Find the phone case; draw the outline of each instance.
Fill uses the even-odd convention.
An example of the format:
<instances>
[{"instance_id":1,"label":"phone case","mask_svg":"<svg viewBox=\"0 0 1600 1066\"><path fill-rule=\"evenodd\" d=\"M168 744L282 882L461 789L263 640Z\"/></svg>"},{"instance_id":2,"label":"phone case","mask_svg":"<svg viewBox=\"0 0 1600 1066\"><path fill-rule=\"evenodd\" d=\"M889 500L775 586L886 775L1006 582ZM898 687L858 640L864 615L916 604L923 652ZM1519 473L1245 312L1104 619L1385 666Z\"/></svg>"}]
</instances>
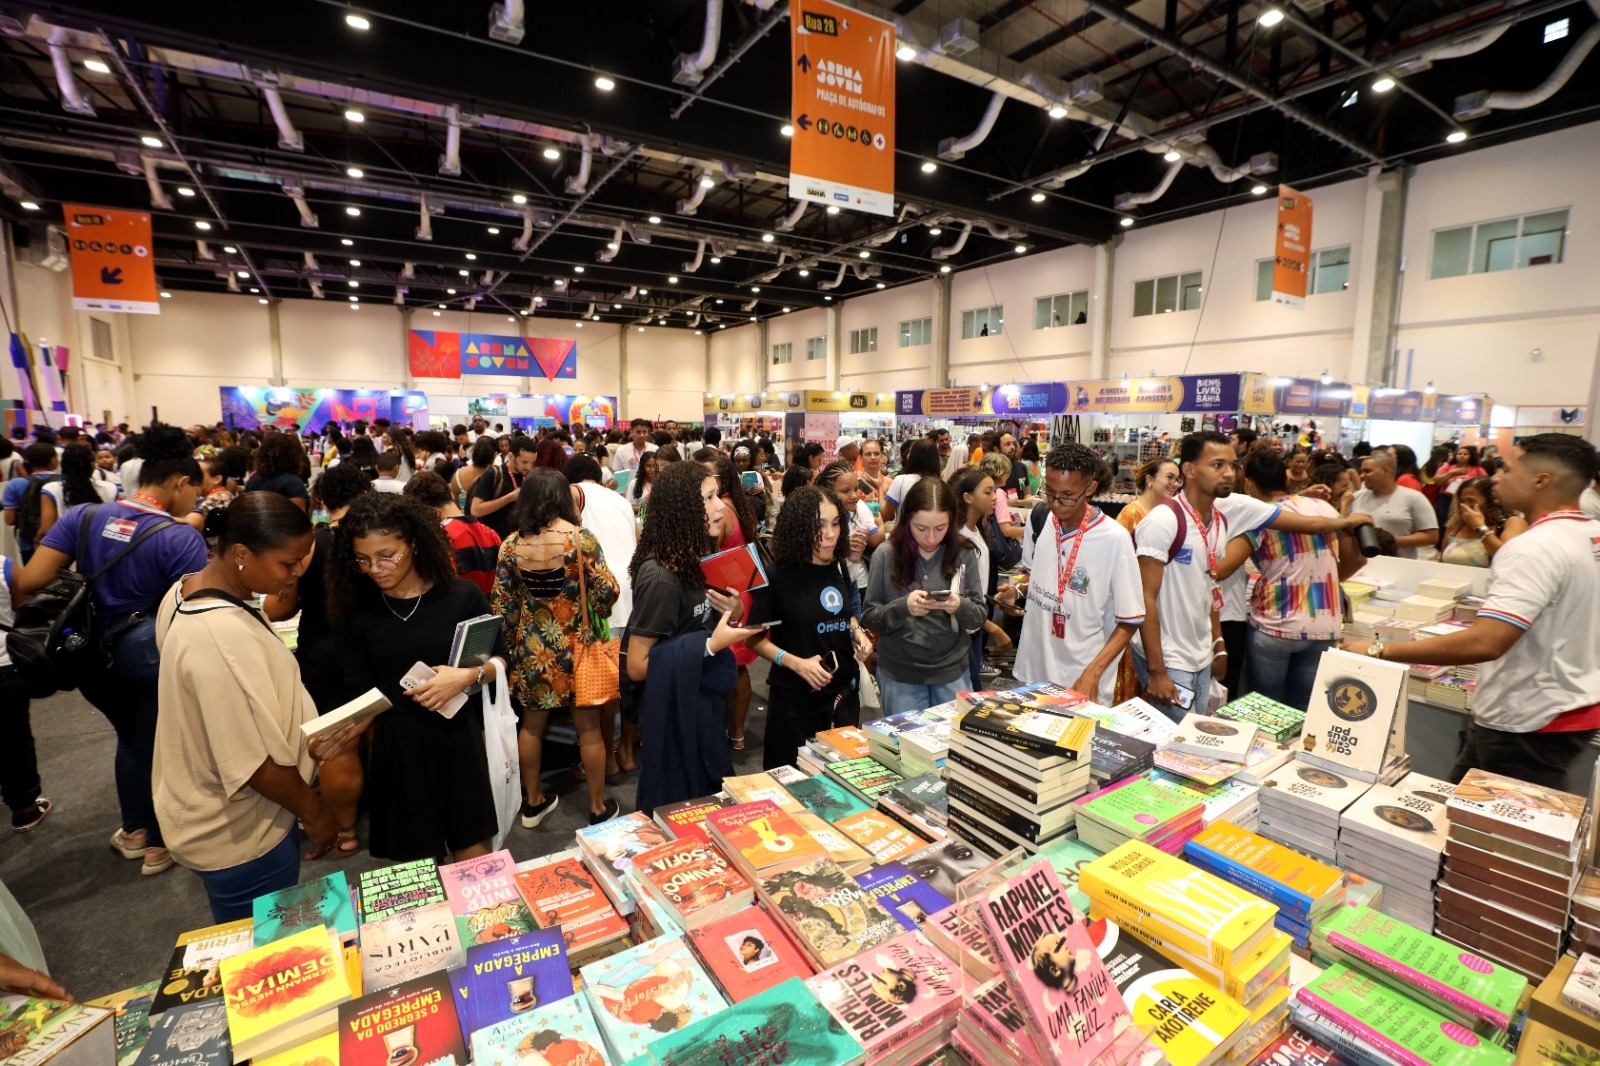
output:
<instances>
[{"instance_id":1,"label":"phone case","mask_svg":"<svg viewBox=\"0 0 1600 1066\"><path fill-rule=\"evenodd\" d=\"M399 681L402 689L408 692L424 682L436 676L437 672L422 662L416 662ZM469 697L464 691L435 713L447 719L453 718L466 703Z\"/></svg>"}]
</instances>

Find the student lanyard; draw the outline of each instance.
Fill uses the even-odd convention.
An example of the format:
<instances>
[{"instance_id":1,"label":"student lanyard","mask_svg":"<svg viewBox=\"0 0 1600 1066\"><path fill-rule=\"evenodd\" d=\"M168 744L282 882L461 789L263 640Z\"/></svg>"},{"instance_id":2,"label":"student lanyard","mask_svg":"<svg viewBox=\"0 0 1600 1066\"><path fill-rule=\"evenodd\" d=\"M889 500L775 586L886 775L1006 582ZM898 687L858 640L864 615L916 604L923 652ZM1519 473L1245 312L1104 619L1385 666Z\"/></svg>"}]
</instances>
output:
<instances>
[{"instance_id":1,"label":"student lanyard","mask_svg":"<svg viewBox=\"0 0 1600 1066\"><path fill-rule=\"evenodd\" d=\"M1057 539L1058 563L1057 586L1057 610L1053 613L1052 623L1054 634L1057 638L1064 638L1067 616L1064 610L1065 602L1065 593L1072 582L1076 561L1090 523L1091 509L1086 507L1084 515L1078 526L1076 536L1070 553L1063 564L1061 557L1061 536L1059 532ZM1076 587L1074 591L1083 591L1088 586L1085 581L1081 587ZM1055 519L1056 525L1060 531L1059 519Z\"/></svg>"},{"instance_id":2,"label":"student lanyard","mask_svg":"<svg viewBox=\"0 0 1600 1066\"><path fill-rule=\"evenodd\" d=\"M1180 492L1177 499L1186 512L1192 526L1197 529L1201 537L1207 556L1207 573L1212 582L1212 608L1220 612L1223 607L1223 598L1217 578L1218 563L1215 551L1211 543L1207 526L1201 522L1197 511L1188 502ZM1213 522L1221 522L1221 517L1213 503Z\"/></svg>"},{"instance_id":3,"label":"student lanyard","mask_svg":"<svg viewBox=\"0 0 1600 1066\"><path fill-rule=\"evenodd\" d=\"M1531 524L1530 528L1551 520L1558 519L1588 518L1587 514L1580 509L1566 508L1549 512Z\"/></svg>"}]
</instances>

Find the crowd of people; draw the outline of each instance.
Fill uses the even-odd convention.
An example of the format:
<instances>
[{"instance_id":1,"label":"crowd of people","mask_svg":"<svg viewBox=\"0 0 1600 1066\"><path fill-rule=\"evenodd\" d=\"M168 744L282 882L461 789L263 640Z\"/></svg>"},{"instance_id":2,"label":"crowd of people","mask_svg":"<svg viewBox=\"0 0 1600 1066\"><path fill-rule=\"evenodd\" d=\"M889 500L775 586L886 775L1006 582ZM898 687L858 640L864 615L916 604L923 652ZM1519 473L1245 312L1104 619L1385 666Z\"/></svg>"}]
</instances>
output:
<instances>
[{"instance_id":1,"label":"crowd of people","mask_svg":"<svg viewBox=\"0 0 1600 1066\"><path fill-rule=\"evenodd\" d=\"M1600 725L1600 653L1590 635L1600 622L1600 497L1594 448L1572 436L1528 437L1503 457L1441 446L1422 467L1406 445L1337 451L1236 433L1192 432L1137 471L1137 496L1113 516L1102 509L1114 472L1093 447L998 432L956 443L943 428L911 441L724 439L717 428L633 419L625 431L554 425L526 432L483 420L420 432L379 419L304 433L161 425L44 431L19 454L0 441L4 520L14 529L22 566L3 563L0 624L75 566L94 605L93 666L69 684L113 724L119 820L109 846L153 877L181 864L201 876L219 922L247 913L252 897L297 881L301 859L368 851L386 860L481 856L504 827L493 797L478 690L503 684L517 713L522 827L535 830L561 802L542 770L551 719L571 718L590 822L615 817L629 776L638 810L716 792L747 738L754 663L765 661L769 699L761 739L764 767L786 765L817 731L859 723L866 705L888 714L945 703L1000 676L1068 685L1108 705L1139 694L1172 718L1249 690L1305 708L1321 654L1338 643L1347 611L1339 585L1366 562L1356 530L1372 525L1381 552L1493 568L1493 585L1475 624L1454 636L1352 649L1405 663L1485 662L1463 763L1551 781ZM40 783L27 708L50 687L0 656L0 789L16 830L33 830L52 809ZM493 658L479 666L449 661L457 624L491 613L502 620ZM392 707L372 722L305 739L302 727L374 688ZM737 549L754 551L765 578L749 587L709 588L701 560ZM273 625L298 619L292 652Z\"/></svg>"}]
</instances>

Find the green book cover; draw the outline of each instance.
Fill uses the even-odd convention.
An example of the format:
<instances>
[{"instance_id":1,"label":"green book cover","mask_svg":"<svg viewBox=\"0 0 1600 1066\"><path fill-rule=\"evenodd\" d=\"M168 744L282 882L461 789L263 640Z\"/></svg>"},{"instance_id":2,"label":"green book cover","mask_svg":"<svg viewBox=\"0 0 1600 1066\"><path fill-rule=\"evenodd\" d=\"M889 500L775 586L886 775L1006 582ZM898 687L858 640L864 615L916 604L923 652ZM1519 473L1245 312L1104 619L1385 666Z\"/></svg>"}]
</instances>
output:
<instances>
[{"instance_id":1,"label":"green book cover","mask_svg":"<svg viewBox=\"0 0 1600 1066\"><path fill-rule=\"evenodd\" d=\"M1099 853L1077 839L1062 837L1039 851L1035 858L1047 861L1057 872L1075 909L1081 914L1087 914L1090 906L1090 898L1079 886L1079 869L1101 857Z\"/></svg>"},{"instance_id":2,"label":"green book cover","mask_svg":"<svg viewBox=\"0 0 1600 1066\"><path fill-rule=\"evenodd\" d=\"M259 896L253 901L254 945L260 947L319 925L324 926L347 943L355 942L358 926L347 879L344 871L336 871L322 877Z\"/></svg>"},{"instance_id":3,"label":"green book cover","mask_svg":"<svg viewBox=\"0 0 1600 1066\"><path fill-rule=\"evenodd\" d=\"M1077 813L1103 825L1125 837L1141 837L1202 805L1196 794L1141 778L1130 778L1075 801Z\"/></svg>"},{"instance_id":4,"label":"green book cover","mask_svg":"<svg viewBox=\"0 0 1600 1066\"><path fill-rule=\"evenodd\" d=\"M801 978L796 977L676 1032L659 1038L650 1045L649 1058L657 1066L770 1066L779 1062L810 1066L843 1066L864 1056L864 1049L817 999Z\"/></svg>"},{"instance_id":5,"label":"green book cover","mask_svg":"<svg viewBox=\"0 0 1600 1066\"><path fill-rule=\"evenodd\" d=\"M1362 1042L1406 1066L1506 1066L1512 1062L1512 1053L1491 1043L1427 1005L1341 963L1332 966L1301 989L1297 995L1306 1006L1352 1032Z\"/></svg>"},{"instance_id":6,"label":"green book cover","mask_svg":"<svg viewBox=\"0 0 1600 1066\"><path fill-rule=\"evenodd\" d=\"M831 823L855 813L870 809L854 793L826 777L810 777L787 786L789 792L799 802L813 813Z\"/></svg>"},{"instance_id":7,"label":"green book cover","mask_svg":"<svg viewBox=\"0 0 1600 1066\"><path fill-rule=\"evenodd\" d=\"M1435 1003L1442 1012L1470 1024L1483 1022L1503 1031L1509 1026L1528 982L1522 975L1366 906L1341 906L1316 925L1314 937L1328 946L1330 957L1339 958L1357 970L1411 995L1420 995Z\"/></svg>"}]
</instances>

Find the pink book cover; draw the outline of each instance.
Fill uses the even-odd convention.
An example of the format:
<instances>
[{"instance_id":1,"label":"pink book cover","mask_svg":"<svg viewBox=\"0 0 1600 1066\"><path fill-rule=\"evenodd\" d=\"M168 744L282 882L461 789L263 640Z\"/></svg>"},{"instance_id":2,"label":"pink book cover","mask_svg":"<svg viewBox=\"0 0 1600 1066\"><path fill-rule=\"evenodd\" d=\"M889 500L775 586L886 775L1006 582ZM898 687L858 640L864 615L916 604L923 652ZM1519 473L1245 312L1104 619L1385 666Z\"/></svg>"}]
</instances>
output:
<instances>
[{"instance_id":1,"label":"pink book cover","mask_svg":"<svg viewBox=\"0 0 1600 1066\"><path fill-rule=\"evenodd\" d=\"M1075 910L1056 872L1047 861L1039 859L983 897L978 912L991 937L1010 990L1027 1015L1041 1055L1054 1062L1096 1059L1110 1047L1130 1014L1098 955L1089 933L1087 919Z\"/></svg>"},{"instance_id":2,"label":"pink book cover","mask_svg":"<svg viewBox=\"0 0 1600 1066\"><path fill-rule=\"evenodd\" d=\"M847 1032L866 1049L868 1062L876 1062L898 1048L942 1029L949 1031L962 1001L960 968L925 939L920 932L909 932L808 979L805 983Z\"/></svg>"},{"instance_id":3,"label":"pink book cover","mask_svg":"<svg viewBox=\"0 0 1600 1066\"><path fill-rule=\"evenodd\" d=\"M928 926L936 929L942 947L971 973L986 981L998 976L998 962L987 934L970 905L955 903L930 917Z\"/></svg>"},{"instance_id":4,"label":"pink book cover","mask_svg":"<svg viewBox=\"0 0 1600 1066\"><path fill-rule=\"evenodd\" d=\"M535 927L518 891L514 879L516 863L509 850L501 850L488 855L438 867L452 914L456 917L463 945L479 944L533 930Z\"/></svg>"}]
</instances>

